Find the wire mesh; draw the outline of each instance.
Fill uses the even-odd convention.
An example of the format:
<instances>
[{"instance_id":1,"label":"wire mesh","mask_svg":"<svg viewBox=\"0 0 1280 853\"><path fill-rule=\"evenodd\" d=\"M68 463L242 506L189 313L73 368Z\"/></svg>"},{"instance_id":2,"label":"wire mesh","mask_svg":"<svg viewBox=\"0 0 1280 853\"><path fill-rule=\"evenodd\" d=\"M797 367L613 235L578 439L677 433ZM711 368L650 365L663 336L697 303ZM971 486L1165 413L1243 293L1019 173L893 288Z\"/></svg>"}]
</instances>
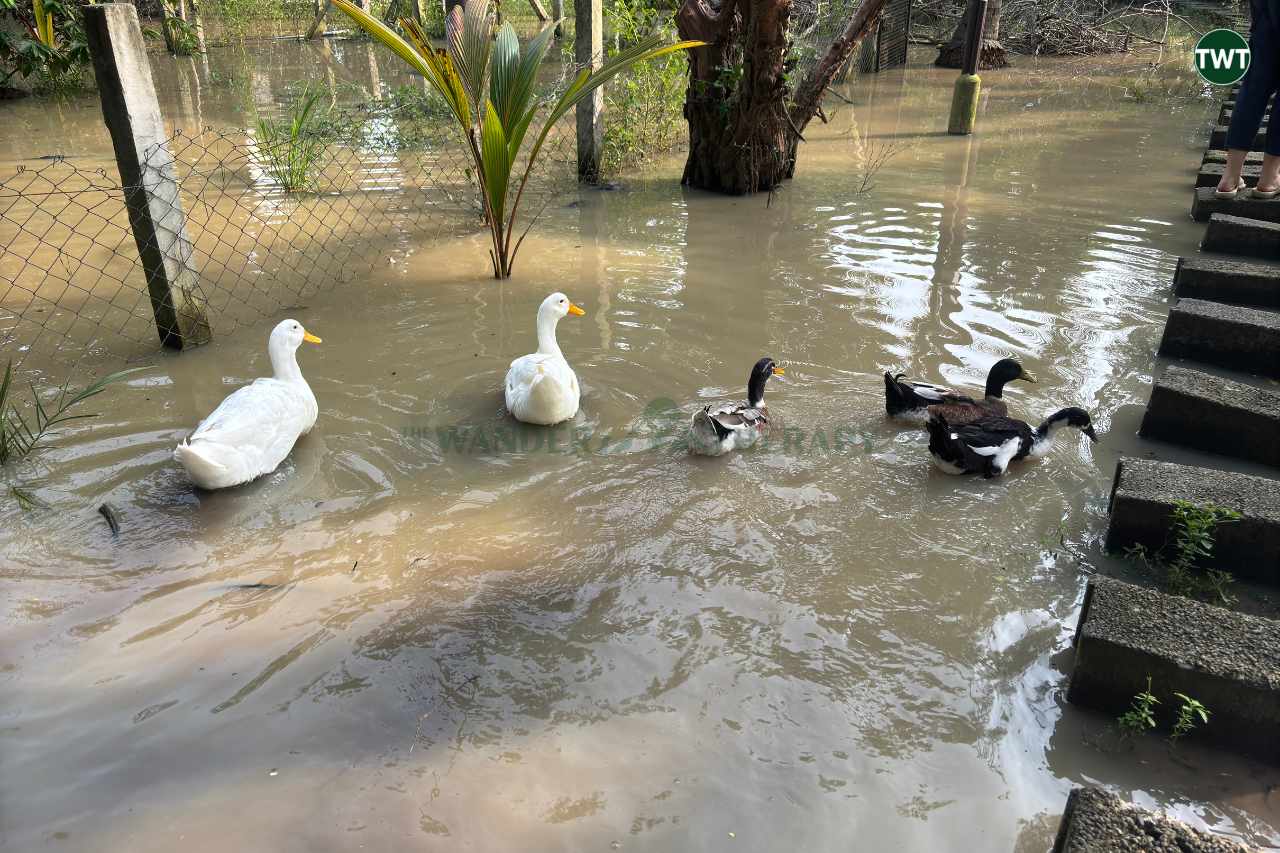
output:
<instances>
[{"instance_id":1,"label":"wire mesh","mask_svg":"<svg viewBox=\"0 0 1280 853\"><path fill-rule=\"evenodd\" d=\"M141 246L135 239L125 201L145 203L135 187L126 192L114 174L60 159L0 175L0 345L16 366L36 371L64 369L87 357L127 359L154 352L166 334L183 331L199 318L218 336L264 319L317 293L341 287L360 288L373 272L429 243L485 227L466 145L455 129L440 123L419 123L413 132L382 114L377 121L354 121L311 135L274 137L269 128L180 132L146 152L141 180L151 204ZM549 200L576 186L574 135L571 119L552 129L523 201L526 222ZM186 321L164 323L175 312Z\"/></svg>"}]
</instances>

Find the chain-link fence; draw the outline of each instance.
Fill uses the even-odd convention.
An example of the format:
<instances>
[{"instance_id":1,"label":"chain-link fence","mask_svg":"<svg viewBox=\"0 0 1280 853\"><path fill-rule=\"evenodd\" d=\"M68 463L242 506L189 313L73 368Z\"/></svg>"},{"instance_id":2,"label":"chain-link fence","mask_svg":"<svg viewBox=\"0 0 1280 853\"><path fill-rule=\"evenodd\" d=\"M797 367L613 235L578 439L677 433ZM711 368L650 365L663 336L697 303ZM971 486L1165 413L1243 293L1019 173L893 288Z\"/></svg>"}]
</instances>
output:
<instances>
[{"instance_id":1,"label":"chain-link fence","mask_svg":"<svg viewBox=\"0 0 1280 853\"><path fill-rule=\"evenodd\" d=\"M212 130L178 134L151 151L143 168L143 183L176 182L177 193L151 195L175 199L170 210L153 210L154 240L172 268L167 275L181 284L182 299L201 307L215 336L268 317L315 294L342 286L361 287L372 273L432 242L484 228L466 149L457 132L444 125L420 125L413 132L394 121L356 122L309 136L270 138L269 127L246 131ZM152 306L146 268L131 230L124 193L113 168L95 169L54 158L36 167L21 166L0 177L0 347L17 365L38 371L73 366L86 356L119 360L155 351L167 329L157 327L157 318L185 305ZM548 199L576 185L573 122L565 121L553 130L523 203L531 215Z\"/></svg>"}]
</instances>

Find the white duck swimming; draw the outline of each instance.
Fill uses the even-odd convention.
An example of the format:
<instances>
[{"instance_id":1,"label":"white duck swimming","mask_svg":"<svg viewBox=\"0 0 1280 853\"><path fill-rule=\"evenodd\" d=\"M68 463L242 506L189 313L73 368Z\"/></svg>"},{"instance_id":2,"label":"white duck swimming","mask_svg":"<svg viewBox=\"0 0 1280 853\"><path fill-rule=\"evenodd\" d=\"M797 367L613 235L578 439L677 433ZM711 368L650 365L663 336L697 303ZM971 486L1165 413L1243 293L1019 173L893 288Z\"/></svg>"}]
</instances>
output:
<instances>
[{"instance_id":1,"label":"white duck swimming","mask_svg":"<svg viewBox=\"0 0 1280 853\"><path fill-rule=\"evenodd\" d=\"M270 335L268 349L274 376L261 378L229 395L174 451L173 458L185 468L194 485L206 489L218 489L242 484L274 470L288 455L298 437L310 431L316 422L318 411L317 400L302 375L296 359L296 351L302 342L320 343L321 339L309 333L295 320L287 319L278 324Z\"/></svg>"},{"instance_id":2,"label":"white duck swimming","mask_svg":"<svg viewBox=\"0 0 1280 853\"><path fill-rule=\"evenodd\" d=\"M695 412L691 420L689 446L691 452L702 455L719 456L732 450L749 447L763 435L769 424L769 413L763 402L766 382L772 375L784 375L784 369L777 366L771 357L763 357L753 366L748 383L748 398L746 403L726 403L713 406L709 405Z\"/></svg>"},{"instance_id":3,"label":"white duck swimming","mask_svg":"<svg viewBox=\"0 0 1280 853\"><path fill-rule=\"evenodd\" d=\"M583 316L585 311L572 303L563 293L556 292L547 297L540 305L537 316L538 351L518 358L511 363L505 382L505 402L507 408L516 419L528 423L546 425L556 424L573 417L579 409L580 390L577 378L562 354L556 339L556 328L560 319L568 314Z\"/></svg>"}]
</instances>

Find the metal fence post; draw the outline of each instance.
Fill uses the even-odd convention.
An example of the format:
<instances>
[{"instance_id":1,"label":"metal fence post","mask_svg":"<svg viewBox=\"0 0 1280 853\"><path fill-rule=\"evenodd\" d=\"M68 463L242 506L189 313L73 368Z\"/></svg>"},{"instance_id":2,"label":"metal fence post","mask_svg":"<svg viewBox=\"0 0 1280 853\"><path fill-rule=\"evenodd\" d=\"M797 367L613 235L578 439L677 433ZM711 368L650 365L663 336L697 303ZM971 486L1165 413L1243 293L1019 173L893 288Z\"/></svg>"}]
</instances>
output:
<instances>
[{"instance_id":1,"label":"metal fence post","mask_svg":"<svg viewBox=\"0 0 1280 853\"><path fill-rule=\"evenodd\" d=\"M598 179L603 141L603 87L598 87L576 106L577 133L577 162L580 179L592 182ZM575 60L579 67L596 70L601 67L603 55L603 23L602 0L576 0L575 5Z\"/></svg>"},{"instance_id":2,"label":"metal fence post","mask_svg":"<svg viewBox=\"0 0 1280 853\"><path fill-rule=\"evenodd\" d=\"M180 349L209 341L210 333L205 301L189 263L194 249L188 237L173 158L166 143L165 129L152 78L136 8L129 3L103 3L82 7L88 46L91 53L105 121L111 135L131 226L146 276L150 299L160 339L165 346Z\"/></svg>"}]
</instances>

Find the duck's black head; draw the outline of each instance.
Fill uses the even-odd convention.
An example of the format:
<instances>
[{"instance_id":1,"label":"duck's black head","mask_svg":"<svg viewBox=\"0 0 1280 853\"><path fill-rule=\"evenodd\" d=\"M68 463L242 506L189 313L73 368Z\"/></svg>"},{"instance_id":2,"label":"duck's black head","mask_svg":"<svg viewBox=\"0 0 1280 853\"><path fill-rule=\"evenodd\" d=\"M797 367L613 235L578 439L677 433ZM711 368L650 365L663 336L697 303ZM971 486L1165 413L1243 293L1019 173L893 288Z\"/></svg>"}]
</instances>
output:
<instances>
[{"instance_id":1,"label":"duck's black head","mask_svg":"<svg viewBox=\"0 0 1280 853\"><path fill-rule=\"evenodd\" d=\"M1096 442L1098 438L1092 426L1090 415L1083 409L1076 407L1069 407L1056 412L1047 419L1046 424L1051 429L1058 426L1070 426L1081 430L1092 441Z\"/></svg>"},{"instance_id":2,"label":"duck's black head","mask_svg":"<svg viewBox=\"0 0 1280 853\"><path fill-rule=\"evenodd\" d=\"M987 380L985 393L987 397L1000 398L1005 384L1012 381L1019 380L1035 383L1034 377L1025 370L1018 361L1010 358L998 360L990 369Z\"/></svg>"},{"instance_id":3,"label":"duck's black head","mask_svg":"<svg viewBox=\"0 0 1280 853\"><path fill-rule=\"evenodd\" d=\"M770 376L784 374L783 369L777 366L772 358L764 357L755 364L751 372L748 384L748 404L754 407L760 405L763 401L765 385Z\"/></svg>"}]
</instances>

